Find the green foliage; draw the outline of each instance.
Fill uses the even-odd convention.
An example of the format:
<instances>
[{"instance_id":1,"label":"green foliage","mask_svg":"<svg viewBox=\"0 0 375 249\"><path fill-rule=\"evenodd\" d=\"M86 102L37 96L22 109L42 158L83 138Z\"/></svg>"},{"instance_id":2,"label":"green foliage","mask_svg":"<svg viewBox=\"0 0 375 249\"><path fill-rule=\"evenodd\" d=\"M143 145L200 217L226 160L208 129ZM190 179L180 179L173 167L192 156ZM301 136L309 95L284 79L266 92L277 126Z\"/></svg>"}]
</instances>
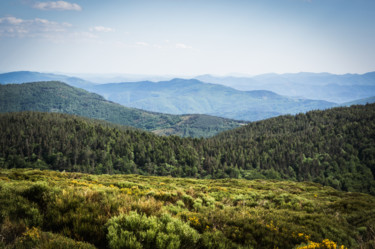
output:
<instances>
[{"instance_id":1,"label":"green foliage","mask_svg":"<svg viewBox=\"0 0 375 249\"><path fill-rule=\"evenodd\" d=\"M197 231L192 228L187 224L167 214L165 214L160 217L150 216L150 217L134 212L129 214L111 218L107 223L108 229L108 233L107 237L109 242L110 248L116 249L123 248L160 248L158 249L167 248L195 248L200 237Z\"/></svg>"},{"instance_id":2,"label":"green foliage","mask_svg":"<svg viewBox=\"0 0 375 249\"><path fill-rule=\"evenodd\" d=\"M43 232L38 229L34 227L30 229L27 229L25 233L15 241L13 245L8 246L9 249L21 249L30 248L53 249L69 249L73 248L82 249L95 249L95 246L89 244L84 242L79 242L66 237L48 232Z\"/></svg>"},{"instance_id":3,"label":"green foliage","mask_svg":"<svg viewBox=\"0 0 375 249\"><path fill-rule=\"evenodd\" d=\"M250 246L241 246L235 243L226 237L225 236L221 231L216 231L214 232L204 232L202 235L202 248L207 248L207 249L211 248L220 249L228 249L247 248L253 248Z\"/></svg>"},{"instance_id":4,"label":"green foliage","mask_svg":"<svg viewBox=\"0 0 375 249\"><path fill-rule=\"evenodd\" d=\"M342 192L314 183L271 180L252 180L236 179L204 180L134 175L93 175L50 171L44 170L13 169L0 171L0 237L5 248L71 248L112 248L202 248L283 248L287 249L331 242L350 248L373 249L375 216L375 197L366 194ZM35 193L35 198L30 197Z\"/></svg>"}]
</instances>

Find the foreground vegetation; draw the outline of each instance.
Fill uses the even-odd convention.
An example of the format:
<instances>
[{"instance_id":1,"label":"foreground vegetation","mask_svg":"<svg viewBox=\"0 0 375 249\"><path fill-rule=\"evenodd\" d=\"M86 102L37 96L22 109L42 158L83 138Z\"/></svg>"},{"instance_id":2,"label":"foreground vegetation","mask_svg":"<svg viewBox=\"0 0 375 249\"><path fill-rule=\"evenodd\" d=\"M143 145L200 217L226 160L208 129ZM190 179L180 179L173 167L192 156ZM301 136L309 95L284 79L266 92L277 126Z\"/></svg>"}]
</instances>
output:
<instances>
[{"instance_id":1,"label":"foreground vegetation","mask_svg":"<svg viewBox=\"0 0 375 249\"><path fill-rule=\"evenodd\" d=\"M103 120L122 125L130 126L164 135L177 135L183 137L205 137L212 136L222 131L238 127L245 122L205 115L172 115L145 111L138 109L125 107L115 103L105 100L102 96L77 88L73 87L61 82L51 81L47 82L41 82L18 84L0 85L0 112L38 111L45 112L55 112L79 115L85 117Z\"/></svg>"},{"instance_id":2,"label":"foreground vegetation","mask_svg":"<svg viewBox=\"0 0 375 249\"><path fill-rule=\"evenodd\" d=\"M176 136L160 136L147 132L90 120L68 115L32 112L0 114L0 168L37 168L101 174L105 173L114 174L118 173L203 178L286 179L300 181L311 181L336 188L340 190L361 192L375 194L375 104L370 105L339 108L323 111L315 111L294 116L283 116L253 123L237 129L225 132L208 139L181 138Z\"/></svg>"},{"instance_id":3,"label":"foreground vegetation","mask_svg":"<svg viewBox=\"0 0 375 249\"><path fill-rule=\"evenodd\" d=\"M206 180L130 175L97 175L24 169L0 170L0 247L13 248L214 248L375 248L375 197L364 194L342 192L315 183L268 180L240 180L236 179Z\"/></svg>"}]
</instances>

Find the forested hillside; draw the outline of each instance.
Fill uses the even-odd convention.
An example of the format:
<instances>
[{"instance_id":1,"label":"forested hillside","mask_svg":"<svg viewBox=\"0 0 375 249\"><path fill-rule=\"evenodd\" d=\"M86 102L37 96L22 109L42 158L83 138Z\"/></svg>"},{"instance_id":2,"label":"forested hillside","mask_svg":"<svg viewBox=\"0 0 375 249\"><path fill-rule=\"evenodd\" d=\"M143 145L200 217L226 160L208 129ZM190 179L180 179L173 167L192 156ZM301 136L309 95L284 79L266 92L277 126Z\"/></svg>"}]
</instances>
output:
<instances>
[{"instance_id":1,"label":"forested hillside","mask_svg":"<svg viewBox=\"0 0 375 249\"><path fill-rule=\"evenodd\" d=\"M205 147L205 160L207 173L214 172L216 167L223 168L230 176L236 175L239 171L233 172L233 169L247 169L241 174L247 178L253 178L254 169L259 169L268 178L285 178L301 181L313 181L348 191L361 191L375 193L374 183L375 169L375 104L364 105L360 105L347 108L335 108L324 111L314 111L294 116L283 116L253 123L241 128L226 132L207 140L209 146Z\"/></svg>"},{"instance_id":2,"label":"forested hillside","mask_svg":"<svg viewBox=\"0 0 375 249\"><path fill-rule=\"evenodd\" d=\"M0 164L2 168L19 168L24 167L86 172L91 173L134 173L146 175L169 175L179 177L218 178L239 178L254 179L258 178L277 179L288 179L300 181L311 181L348 191L358 191L375 194L375 104L370 105L336 108L324 111L315 111L294 116L285 116L252 123L244 127L222 133L210 139L197 139L160 136L149 133L96 122L78 117L60 114L36 113L32 112L0 114Z\"/></svg>"},{"instance_id":3,"label":"forested hillside","mask_svg":"<svg viewBox=\"0 0 375 249\"><path fill-rule=\"evenodd\" d=\"M205 115L172 115L149 112L133 108L128 108L106 100L102 96L77 88L71 87L64 83L53 81L22 84L18 84L0 85L0 112L35 111L68 113L91 118L104 120L123 125L130 126L154 132L158 134L197 137L205 137L212 136L222 131L238 127L244 123L239 121Z\"/></svg>"}]
</instances>

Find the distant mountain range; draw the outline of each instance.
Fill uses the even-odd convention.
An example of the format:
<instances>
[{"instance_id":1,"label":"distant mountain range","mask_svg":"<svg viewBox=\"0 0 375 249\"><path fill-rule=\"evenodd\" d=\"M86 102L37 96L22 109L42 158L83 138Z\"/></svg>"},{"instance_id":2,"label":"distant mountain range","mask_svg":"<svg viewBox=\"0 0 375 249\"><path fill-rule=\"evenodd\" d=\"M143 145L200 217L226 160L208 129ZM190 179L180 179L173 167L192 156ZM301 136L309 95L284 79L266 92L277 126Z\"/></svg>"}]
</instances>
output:
<instances>
[{"instance_id":1,"label":"distant mountain range","mask_svg":"<svg viewBox=\"0 0 375 249\"><path fill-rule=\"evenodd\" d=\"M97 84L78 78L61 75L23 71L0 74L0 83L19 83L33 81L58 80L73 86L85 89L103 96L108 100L127 106L154 112L173 114L205 114L239 120L254 121L285 114L294 114L311 110L331 108L338 104L324 100L311 100L315 99L328 99L335 100L343 105L367 102L371 103L375 100L368 97L375 96L375 72L362 75L334 75L325 73L321 74L307 73L278 75L271 74L256 76L252 78L200 76L195 79L174 79L167 81L153 82L149 81L118 83ZM264 89L260 90L243 91L222 85L225 84L244 89ZM269 89L285 95L294 95L303 97L288 97L277 94ZM206 83L202 81L221 83L219 84Z\"/></svg>"},{"instance_id":2,"label":"distant mountain range","mask_svg":"<svg viewBox=\"0 0 375 249\"><path fill-rule=\"evenodd\" d=\"M371 72L364 74L350 74L338 75L326 73L307 73L285 74L265 74L252 77L218 77L210 75L202 75L195 78L197 79L206 82L214 83L229 86L242 91L258 90L259 89L272 91L282 95L299 97L303 98L324 100L338 103L342 103L375 96L375 72Z\"/></svg>"},{"instance_id":3,"label":"distant mountain range","mask_svg":"<svg viewBox=\"0 0 375 249\"><path fill-rule=\"evenodd\" d=\"M149 112L133 108L129 108L106 100L100 95L70 86L64 83L53 81L48 82L42 82L19 84L0 85L0 112L38 111L43 112L55 112L71 114L97 119L109 121L113 123L130 126L154 132L158 134L173 135L196 137L208 137L222 131L235 128L244 124L244 122L237 121L205 115L172 115Z\"/></svg>"},{"instance_id":4,"label":"distant mountain range","mask_svg":"<svg viewBox=\"0 0 375 249\"><path fill-rule=\"evenodd\" d=\"M174 79L169 81L153 82L148 81L128 83L103 84L91 86L90 90L99 94L110 100L126 106L138 108L150 111L175 114L195 113L202 114L207 114L239 120L254 121L285 114L292 114L309 111L315 109L324 109L332 107L337 104L324 101L293 98L282 96L270 91L261 90L253 91L241 91L228 87L216 84L205 83L194 79Z\"/></svg>"},{"instance_id":5,"label":"distant mountain range","mask_svg":"<svg viewBox=\"0 0 375 249\"><path fill-rule=\"evenodd\" d=\"M359 105L363 105L368 104L375 103L375 97L369 97L371 98L366 98L353 101L344 103L341 105L344 106Z\"/></svg>"}]
</instances>

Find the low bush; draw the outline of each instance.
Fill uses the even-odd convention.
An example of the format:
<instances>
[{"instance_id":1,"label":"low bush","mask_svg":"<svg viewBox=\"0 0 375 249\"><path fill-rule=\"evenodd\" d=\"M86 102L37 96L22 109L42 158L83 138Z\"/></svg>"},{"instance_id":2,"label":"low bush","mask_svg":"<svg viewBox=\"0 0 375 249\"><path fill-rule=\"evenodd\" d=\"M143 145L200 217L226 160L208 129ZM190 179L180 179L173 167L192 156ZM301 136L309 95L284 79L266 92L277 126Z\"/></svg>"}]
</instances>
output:
<instances>
[{"instance_id":1,"label":"low bush","mask_svg":"<svg viewBox=\"0 0 375 249\"><path fill-rule=\"evenodd\" d=\"M140 248L159 249L168 248L172 249L185 248L195 248L200 237L198 232L182 221L165 214L160 217L152 216L147 217L146 215L135 212L131 212L130 214L124 214L110 219L107 224L108 230L107 238L111 249L127 248L132 249Z\"/></svg>"}]
</instances>

